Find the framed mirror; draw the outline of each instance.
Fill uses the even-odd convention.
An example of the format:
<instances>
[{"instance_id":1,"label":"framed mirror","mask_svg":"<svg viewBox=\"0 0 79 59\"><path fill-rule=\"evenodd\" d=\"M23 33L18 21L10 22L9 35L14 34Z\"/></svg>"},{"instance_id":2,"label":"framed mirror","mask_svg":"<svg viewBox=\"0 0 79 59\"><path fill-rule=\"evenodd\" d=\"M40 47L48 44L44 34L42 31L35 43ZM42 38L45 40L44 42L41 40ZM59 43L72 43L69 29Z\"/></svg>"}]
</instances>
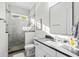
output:
<instances>
[{"instance_id":1,"label":"framed mirror","mask_svg":"<svg viewBox=\"0 0 79 59\"><path fill-rule=\"evenodd\" d=\"M36 21L36 30L42 30L42 18L38 19Z\"/></svg>"},{"instance_id":2,"label":"framed mirror","mask_svg":"<svg viewBox=\"0 0 79 59\"><path fill-rule=\"evenodd\" d=\"M50 24L50 32L53 34L66 35L72 35L72 2L59 2L49 8L49 19L50 21L49 20Z\"/></svg>"}]
</instances>

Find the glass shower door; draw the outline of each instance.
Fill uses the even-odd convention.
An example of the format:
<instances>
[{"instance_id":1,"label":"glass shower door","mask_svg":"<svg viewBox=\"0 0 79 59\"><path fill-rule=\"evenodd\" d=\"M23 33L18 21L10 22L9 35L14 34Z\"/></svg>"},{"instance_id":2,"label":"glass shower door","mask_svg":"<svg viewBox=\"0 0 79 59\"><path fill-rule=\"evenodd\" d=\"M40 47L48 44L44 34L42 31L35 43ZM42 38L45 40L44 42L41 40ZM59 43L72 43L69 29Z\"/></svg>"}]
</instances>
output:
<instances>
[{"instance_id":1,"label":"glass shower door","mask_svg":"<svg viewBox=\"0 0 79 59\"><path fill-rule=\"evenodd\" d=\"M27 21L25 20L23 20L19 17L21 16L16 15L12 15L11 13L10 17L11 16L8 23L8 27L9 39L9 52L15 51L19 50L24 49L25 41L25 35L23 30L22 27L27 24Z\"/></svg>"}]
</instances>

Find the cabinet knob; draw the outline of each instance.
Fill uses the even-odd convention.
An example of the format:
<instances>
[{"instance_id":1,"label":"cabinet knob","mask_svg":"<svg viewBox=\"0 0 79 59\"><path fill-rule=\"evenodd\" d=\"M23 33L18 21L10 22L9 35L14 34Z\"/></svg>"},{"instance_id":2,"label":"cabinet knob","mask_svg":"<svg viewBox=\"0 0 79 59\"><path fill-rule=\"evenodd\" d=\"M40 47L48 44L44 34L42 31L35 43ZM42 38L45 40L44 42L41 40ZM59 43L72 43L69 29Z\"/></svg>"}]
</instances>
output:
<instances>
[{"instance_id":1,"label":"cabinet knob","mask_svg":"<svg viewBox=\"0 0 79 59\"><path fill-rule=\"evenodd\" d=\"M46 55L43 56L46 57Z\"/></svg>"}]
</instances>

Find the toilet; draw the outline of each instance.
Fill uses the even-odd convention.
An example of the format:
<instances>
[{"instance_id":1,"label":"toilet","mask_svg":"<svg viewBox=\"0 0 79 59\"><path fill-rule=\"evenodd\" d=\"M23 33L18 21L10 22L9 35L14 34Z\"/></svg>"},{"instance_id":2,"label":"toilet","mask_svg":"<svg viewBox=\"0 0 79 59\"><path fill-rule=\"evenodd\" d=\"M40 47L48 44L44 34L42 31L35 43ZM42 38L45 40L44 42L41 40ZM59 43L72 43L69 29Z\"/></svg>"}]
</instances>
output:
<instances>
[{"instance_id":1,"label":"toilet","mask_svg":"<svg viewBox=\"0 0 79 59\"><path fill-rule=\"evenodd\" d=\"M25 56L28 57L34 57L35 55L35 48L34 44L29 44L25 46Z\"/></svg>"}]
</instances>

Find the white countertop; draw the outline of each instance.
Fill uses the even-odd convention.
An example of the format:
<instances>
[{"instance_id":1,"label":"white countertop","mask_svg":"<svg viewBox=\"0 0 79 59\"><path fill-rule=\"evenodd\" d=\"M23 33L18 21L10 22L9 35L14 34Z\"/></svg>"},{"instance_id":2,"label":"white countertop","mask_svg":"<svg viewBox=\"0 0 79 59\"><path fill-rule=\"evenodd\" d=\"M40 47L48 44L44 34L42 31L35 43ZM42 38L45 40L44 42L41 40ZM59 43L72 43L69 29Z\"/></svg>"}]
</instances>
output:
<instances>
[{"instance_id":1,"label":"white countertop","mask_svg":"<svg viewBox=\"0 0 79 59\"><path fill-rule=\"evenodd\" d=\"M61 43L57 43L52 41L49 42L49 39L45 38L41 38L43 39L35 39L43 43L44 44L56 49L64 53L73 57L78 57L78 55L74 53L73 53L70 51L60 46L63 45Z\"/></svg>"}]
</instances>

